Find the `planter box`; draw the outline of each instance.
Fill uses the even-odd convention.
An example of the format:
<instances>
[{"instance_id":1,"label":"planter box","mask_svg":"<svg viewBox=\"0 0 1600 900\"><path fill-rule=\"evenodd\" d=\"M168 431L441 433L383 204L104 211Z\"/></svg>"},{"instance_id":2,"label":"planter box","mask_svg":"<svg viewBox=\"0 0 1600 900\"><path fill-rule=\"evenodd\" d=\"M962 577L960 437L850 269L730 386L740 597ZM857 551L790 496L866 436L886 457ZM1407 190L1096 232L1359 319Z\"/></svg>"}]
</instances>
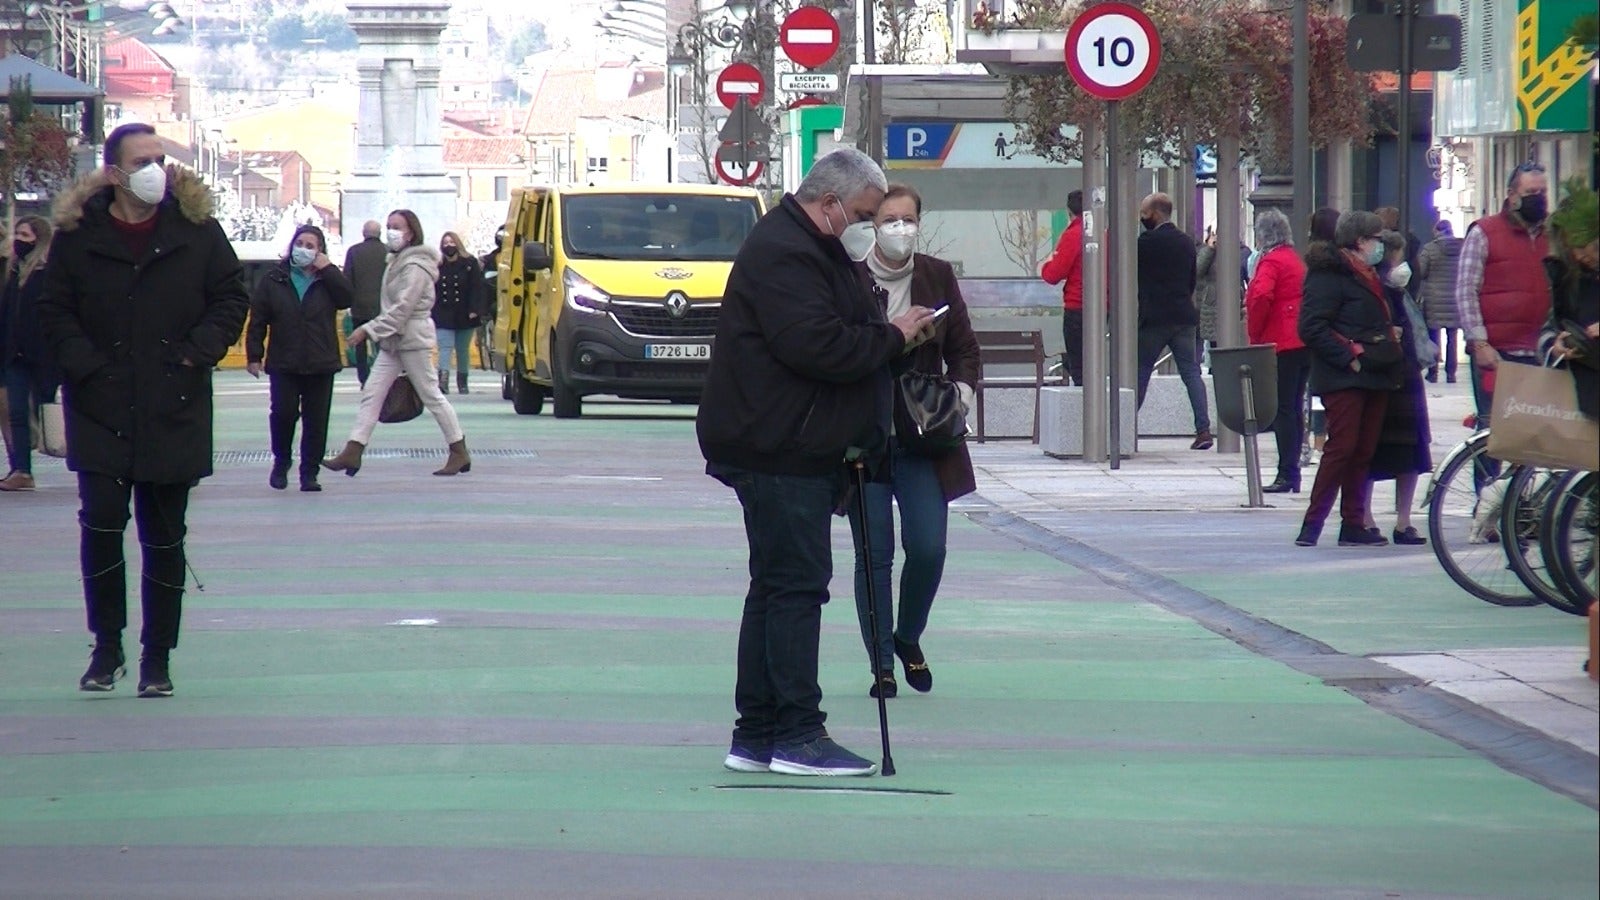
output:
<instances>
[{"instance_id":1,"label":"planter box","mask_svg":"<svg viewBox=\"0 0 1600 900\"><path fill-rule=\"evenodd\" d=\"M1012 28L997 30L991 34L986 34L980 31L970 31L966 33L966 48L970 50L1013 50L1064 49L1065 32L1047 32L1036 29L1022 29Z\"/></svg>"}]
</instances>

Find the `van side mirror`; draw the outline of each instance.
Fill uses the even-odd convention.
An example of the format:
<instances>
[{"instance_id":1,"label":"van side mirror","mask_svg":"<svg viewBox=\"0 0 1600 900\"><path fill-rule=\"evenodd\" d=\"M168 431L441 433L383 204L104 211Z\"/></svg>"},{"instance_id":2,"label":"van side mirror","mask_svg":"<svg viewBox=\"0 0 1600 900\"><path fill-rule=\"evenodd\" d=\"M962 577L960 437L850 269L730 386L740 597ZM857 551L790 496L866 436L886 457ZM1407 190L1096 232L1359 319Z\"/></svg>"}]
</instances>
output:
<instances>
[{"instance_id":1,"label":"van side mirror","mask_svg":"<svg viewBox=\"0 0 1600 900\"><path fill-rule=\"evenodd\" d=\"M525 275L531 275L538 271L551 269L553 264L549 248L544 243L536 241L528 241L523 248L523 267Z\"/></svg>"}]
</instances>

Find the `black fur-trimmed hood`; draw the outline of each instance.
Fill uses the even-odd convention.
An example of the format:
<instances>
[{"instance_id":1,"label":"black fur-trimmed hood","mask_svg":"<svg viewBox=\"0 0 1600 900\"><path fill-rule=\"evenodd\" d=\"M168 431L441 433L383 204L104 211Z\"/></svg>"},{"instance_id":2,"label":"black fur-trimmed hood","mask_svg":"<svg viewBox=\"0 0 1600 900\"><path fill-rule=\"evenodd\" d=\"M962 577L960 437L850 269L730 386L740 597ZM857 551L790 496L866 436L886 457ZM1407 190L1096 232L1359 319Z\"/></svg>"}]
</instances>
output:
<instances>
[{"instance_id":1,"label":"black fur-trimmed hood","mask_svg":"<svg viewBox=\"0 0 1600 900\"><path fill-rule=\"evenodd\" d=\"M103 167L79 179L54 201L51 218L59 231L70 232L76 230L83 220L86 209L92 205L108 208L113 197L112 186ZM167 187L163 205L173 204L183 217L194 224L202 224L214 215L214 202L209 188L197 173L183 166L170 163L166 166Z\"/></svg>"},{"instance_id":2,"label":"black fur-trimmed hood","mask_svg":"<svg viewBox=\"0 0 1600 900\"><path fill-rule=\"evenodd\" d=\"M1354 270L1342 250L1329 241L1314 241L1308 245L1305 254L1305 260L1308 272L1320 271L1353 274Z\"/></svg>"}]
</instances>

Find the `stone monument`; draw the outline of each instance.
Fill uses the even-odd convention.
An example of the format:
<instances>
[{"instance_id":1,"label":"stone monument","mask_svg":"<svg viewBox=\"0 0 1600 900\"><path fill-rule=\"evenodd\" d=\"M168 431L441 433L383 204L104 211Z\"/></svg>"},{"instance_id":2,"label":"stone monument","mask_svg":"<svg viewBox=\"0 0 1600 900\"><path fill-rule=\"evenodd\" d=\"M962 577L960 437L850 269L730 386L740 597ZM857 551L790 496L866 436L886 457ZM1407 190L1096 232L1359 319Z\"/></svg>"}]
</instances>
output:
<instances>
[{"instance_id":1,"label":"stone monument","mask_svg":"<svg viewBox=\"0 0 1600 900\"><path fill-rule=\"evenodd\" d=\"M445 172L441 132L440 36L448 23L449 0L347 0L348 22L358 39L359 103L354 170L345 185L341 217L342 234L358 237L363 222L371 218L383 222L388 212L399 207L416 211L428 242L435 243L442 232L456 227L456 189Z\"/></svg>"}]
</instances>

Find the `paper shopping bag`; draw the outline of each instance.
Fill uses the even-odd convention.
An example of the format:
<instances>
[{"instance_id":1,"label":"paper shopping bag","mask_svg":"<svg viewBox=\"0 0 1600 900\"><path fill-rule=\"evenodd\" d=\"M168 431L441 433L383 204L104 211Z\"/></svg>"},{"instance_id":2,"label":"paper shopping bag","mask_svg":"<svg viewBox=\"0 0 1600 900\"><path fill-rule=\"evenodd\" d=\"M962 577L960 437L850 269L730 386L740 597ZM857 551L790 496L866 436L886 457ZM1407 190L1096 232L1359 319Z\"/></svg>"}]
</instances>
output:
<instances>
[{"instance_id":1,"label":"paper shopping bag","mask_svg":"<svg viewBox=\"0 0 1600 900\"><path fill-rule=\"evenodd\" d=\"M1587 418L1578 410L1573 372L1517 363L1497 366L1487 450L1489 455L1504 461L1563 469L1600 469L1600 422Z\"/></svg>"}]
</instances>

